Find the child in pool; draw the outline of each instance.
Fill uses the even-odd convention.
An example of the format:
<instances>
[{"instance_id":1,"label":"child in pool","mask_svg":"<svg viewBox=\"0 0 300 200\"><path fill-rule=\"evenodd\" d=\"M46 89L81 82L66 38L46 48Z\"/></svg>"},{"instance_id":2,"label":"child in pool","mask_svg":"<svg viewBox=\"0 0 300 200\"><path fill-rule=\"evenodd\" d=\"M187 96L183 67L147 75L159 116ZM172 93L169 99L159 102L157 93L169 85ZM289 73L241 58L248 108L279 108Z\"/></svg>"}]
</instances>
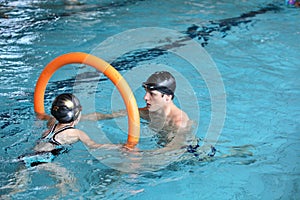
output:
<instances>
[{"instance_id":1,"label":"child in pool","mask_svg":"<svg viewBox=\"0 0 300 200\"><path fill-rule=\"evenodd\" d=\"M44 120L48 120L48 124L52 124L49 129L44 132L41 139L34 148L34 153L21 156L16 161L24 162L27 168L34 167L38 170L43 170L51 172L58 181L60 183L55 185L60 189L60 195L67 193L66 186L69 185L70 189L77 191L74 184L76 182L76 178L66 169L55 163L51 163L53 159L57 157L57 156L70 150L71 144L81 141L89 148L97 148L110 146L107 144L98 144L94 141L84 132L73 127L80 121L82 107L78 99L73 95L69 93L65 93L56 97L52 104L51 111L51 116L44 114L40 118ZM15 183L10 183L7 185L0 188L1 189L11 189L13 190L3 197L11 198L14 194L25 191L30 180L29 175L30 170L26 168L16 172L15 177ZM2 199L1 195L0 199Z\"/></svg>"},{"instance_id":2,"label":"child in pool","mask_svg":"<svg viewBox=\"0 0 300 200\"><path fill-rule=\"evenodd\" d=\"M57 155L67 152L70 148L71 144L75 143L79 141L83 142L87 147L92 148L97 148L105 146L104 144L98 144L94 141L84 132L73 127L80 121L82 108L79 101L77 97L72 94L68 93L64 93L56 97L52 104L51 113L57 122L52 125L49 130L45 131L42 136L42 138L34 148L35 153L31 155L27 155L20 158L28 167L37 165L43 163L51 162ZM54 120L49 116L45 116L45 118Z\"/></svg>"}]
</instances>

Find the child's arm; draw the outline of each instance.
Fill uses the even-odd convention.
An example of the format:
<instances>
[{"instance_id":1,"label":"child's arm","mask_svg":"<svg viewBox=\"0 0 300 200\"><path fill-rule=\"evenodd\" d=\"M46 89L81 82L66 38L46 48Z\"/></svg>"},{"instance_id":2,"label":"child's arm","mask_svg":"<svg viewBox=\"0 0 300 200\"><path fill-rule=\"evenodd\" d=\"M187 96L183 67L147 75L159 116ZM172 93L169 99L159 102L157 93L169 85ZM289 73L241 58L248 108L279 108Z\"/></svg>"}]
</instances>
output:
<instances>
[{"instance_id":1,"label":"child's arm","mask_svg":"<svg viewBox=\"0 0 300 200\"><path fill-rule=\"evenodd\" d=\"M99 144L97 143L93 140L84 132L76 129L77 135L79 140L84 143L87 147L92 149L94 148L98 148L102 146L102 144Z\"/></svg>"}]
</instances>

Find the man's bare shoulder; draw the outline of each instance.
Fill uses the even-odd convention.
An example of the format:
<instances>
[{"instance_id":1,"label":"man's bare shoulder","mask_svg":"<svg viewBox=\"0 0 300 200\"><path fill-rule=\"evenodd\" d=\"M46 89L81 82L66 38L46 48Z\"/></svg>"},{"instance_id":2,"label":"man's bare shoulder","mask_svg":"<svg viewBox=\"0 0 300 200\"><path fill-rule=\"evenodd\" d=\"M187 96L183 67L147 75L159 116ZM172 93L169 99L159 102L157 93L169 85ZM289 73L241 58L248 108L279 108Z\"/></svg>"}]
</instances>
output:
<instances>
[{"instance_id":1,"label":"man's bare shoulder","mask_svg":"<svg viewBox=\"0 0 300 200\"><path fill-rule=\"evenodd\" d=\"M180 128L184 128L187 127L189 120L189 118L187 114L183 111L179 109L173 117L173 123L174 123L176 127Z\"/></svg>"}]
</instances>

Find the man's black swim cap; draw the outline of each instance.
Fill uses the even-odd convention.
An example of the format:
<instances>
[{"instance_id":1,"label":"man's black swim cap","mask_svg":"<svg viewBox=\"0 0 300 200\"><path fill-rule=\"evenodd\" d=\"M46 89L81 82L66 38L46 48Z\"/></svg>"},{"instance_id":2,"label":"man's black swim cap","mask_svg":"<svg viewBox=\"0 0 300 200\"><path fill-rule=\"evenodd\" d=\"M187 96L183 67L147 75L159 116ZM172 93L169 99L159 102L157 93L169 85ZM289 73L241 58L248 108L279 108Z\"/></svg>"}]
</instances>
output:
<instances>
[{"instance_id":1,"label":"man's black swim cap","mask_svg":"<svg viewBox=\"0 0 300 200\"><path fill-rule=\"evenodd\" d=\"M175 79L169 72L165 71L159 71L157 72L156 72L149 77L146 82L143 83L143 87L150 90L156 90L164 94L171 95L174 97L174 93L176 88L176 81Z\"/></svg>"},{"instance_id":2,"label":"man's black swim cap","mask_svg":"<svg viewBox=\"0 0 300 200\"><path fill-rule=\"evenodd\" d=\"M65 94L60 94L60 95L56 97L52 104L51 110L51 114L61 123L69 123L76 120L79 116L82 109L82 108L79 101L77 97L76 98L73 94L67 93L63 93Z\"/></svg>"}]
</instances>

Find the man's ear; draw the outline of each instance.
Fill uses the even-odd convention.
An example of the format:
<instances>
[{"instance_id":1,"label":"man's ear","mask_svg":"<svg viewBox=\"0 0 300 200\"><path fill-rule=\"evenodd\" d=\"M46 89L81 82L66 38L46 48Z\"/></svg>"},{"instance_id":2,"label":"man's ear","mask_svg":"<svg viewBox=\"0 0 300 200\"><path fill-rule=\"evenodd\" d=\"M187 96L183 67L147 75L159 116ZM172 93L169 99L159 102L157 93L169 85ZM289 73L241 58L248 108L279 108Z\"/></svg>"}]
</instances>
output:
<instances>
[{"instance_id":1,"label":"man's ear","mask_svg":"<svg viewBox=\"0 0 300 200\"><path fill-rule=\"evenodd\" d=\"M172 100L172 95L167 95L165 94L164 96L166 101L169 102Z\"/></svg>"}]
</instances>

